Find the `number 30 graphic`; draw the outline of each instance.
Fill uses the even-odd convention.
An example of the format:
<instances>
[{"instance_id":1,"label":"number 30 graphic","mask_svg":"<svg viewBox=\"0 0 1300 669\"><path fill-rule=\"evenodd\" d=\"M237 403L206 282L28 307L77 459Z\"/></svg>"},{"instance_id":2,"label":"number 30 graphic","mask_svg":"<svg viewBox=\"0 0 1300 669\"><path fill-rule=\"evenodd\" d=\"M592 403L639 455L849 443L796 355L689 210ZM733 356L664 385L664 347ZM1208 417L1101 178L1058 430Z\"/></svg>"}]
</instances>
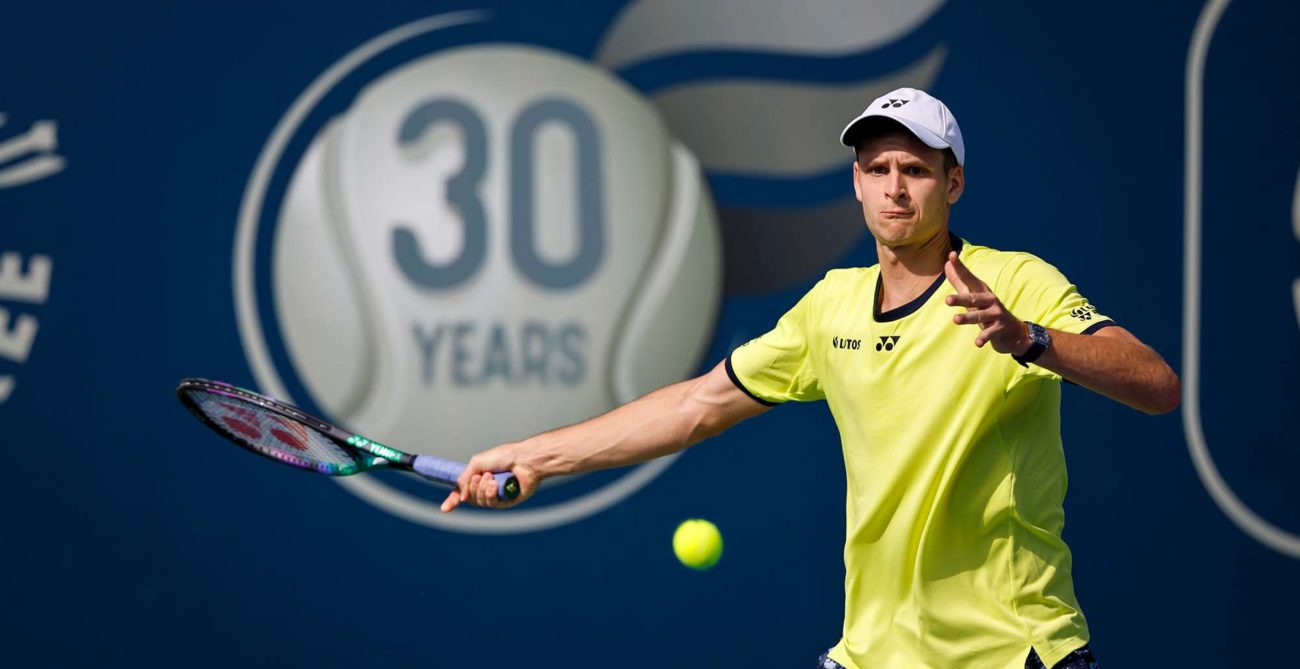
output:
<instances>
[{"instance_id":1,"label":"number 30 graphic","mask_svg":"<svg viewBox=\"0 0 1300 669\"><path fill-rule=\"evenodd\" d=\"M603 189L597 128L589 114L578 105L563 99L544 99L530 105L517 116L510 131L509 184L509 227L511 256L521 273L540 287L557 290L578 286L594 272L603 253L602 195ZM488 223L477 190L487 168L488 132L480 114L463 102L441 98L421 103L405 117L399 132L399 145L410 147L440 122L451 122L460 127L465 145L465 159L460 171L447 181L447 201L458 211L464 230L464 241L459 255L446 264L434 265L427 260L409 223L399 223L392 236L392 252L404 276L417 285L432 290L446 289L467 281L483 264L487 248ZM549 122L563 123L572 132L576 145L578 251L570 260L550 263L537 252L534 198L534 141L538 128Z\"/></svg>"}]
</instances>

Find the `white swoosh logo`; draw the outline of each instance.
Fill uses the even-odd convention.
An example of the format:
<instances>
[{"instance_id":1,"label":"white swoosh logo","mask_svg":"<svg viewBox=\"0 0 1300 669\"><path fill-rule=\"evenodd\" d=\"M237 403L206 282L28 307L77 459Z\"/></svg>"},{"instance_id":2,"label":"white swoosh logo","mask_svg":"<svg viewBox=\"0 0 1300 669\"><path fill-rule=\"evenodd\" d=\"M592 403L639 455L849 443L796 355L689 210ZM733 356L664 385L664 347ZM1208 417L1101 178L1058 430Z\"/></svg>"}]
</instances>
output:
<instances>
[{"instance_id":1,"label":"white swoosh logo","mask_svg":"<svg viewBox=\"0 0 1300 669\"><path fill-rule=\"evenodd\" d=\"M629 6L615 22L597 52L596 63L614 70L663 55L702 50L734 50L771 51L796 55L832 56L864 51L890 42L912 31L944 4L943 0L924 0L893 2L863 2L859 0L814 0L796 3L788 0L641 0Z\"/></svg>"},{"instance_id":2,"label":"white swoosh logo","mask_svg":"<svg viewBox=\"0 0 1300 669\"><path fill-rule=\"evenodd\" d=\"M838 133L845 123L859 114L866 102L900 86L927 87L935 78L946 56L946 48L937 47L924 57L900 72L852 85L836 85L730 80L682 85L665 89L650 98L663 113L674 132L696 155L707 171L747 176L794 178L849 167L852 153L838 142Z\"/></svg>"}]
</instances>

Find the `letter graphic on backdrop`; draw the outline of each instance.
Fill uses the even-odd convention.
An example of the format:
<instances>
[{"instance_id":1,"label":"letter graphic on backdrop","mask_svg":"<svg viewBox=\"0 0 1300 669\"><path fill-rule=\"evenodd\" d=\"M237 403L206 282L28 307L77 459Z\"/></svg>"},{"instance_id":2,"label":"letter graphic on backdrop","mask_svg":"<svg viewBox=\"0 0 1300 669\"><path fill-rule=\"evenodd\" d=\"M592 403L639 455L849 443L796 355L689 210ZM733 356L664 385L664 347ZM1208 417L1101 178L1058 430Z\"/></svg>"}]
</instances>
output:
<instances>
[{"instance_id":1,"label":"letter graphic on backdrop","mask_svg":"<svg viewBox=\"0 0 1300 669\"><path fill-rule=\"evenodd\" d=\"M33 124L29 130L15 137L0 141L0 189L15 187L43 179L62 171L66 164L65 158L53 152L58 149L57 130L57 122L42 120ZM7 120L5 115L0 114L0 127L4 126Z\"/></svg>"},{"instance_id":2,"label":"letter graphic on backdrop","mask_svg":"<svg viewBox=\"0 0 1300 669\"><path fill-rule=\"evenodd\" d=\"M66 164L65 157L58 155L57 122L50 120L36 121L26 132L0 140L0 189L15 188L48 178L61 172ZM25 305L43 305L48 299L53 263L49 255L37 254L29 257L24 271L22 254L4 249L0 254L0 301L15 302ZM27 361L37 336L40 321L31 313L20 313L11 321L11 311L0 305L0 359L21 365ZM0 405L8 401L17 383L14 374L0 374ZM0 113L0 128L8 122L6 114Z\"/></svg>"}]
</instances>

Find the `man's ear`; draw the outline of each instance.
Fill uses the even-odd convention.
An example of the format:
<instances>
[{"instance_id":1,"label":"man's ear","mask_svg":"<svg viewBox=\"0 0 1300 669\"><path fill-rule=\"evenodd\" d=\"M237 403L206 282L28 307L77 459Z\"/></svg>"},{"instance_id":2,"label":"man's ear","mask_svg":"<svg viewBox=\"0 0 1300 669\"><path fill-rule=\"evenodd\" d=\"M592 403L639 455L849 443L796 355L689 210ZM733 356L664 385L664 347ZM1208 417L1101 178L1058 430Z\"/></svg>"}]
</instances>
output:
<instances>
[{"instance_id":1,"label":"man's ear","mask_svg":"<svg viewBox=\"0 0 1300 669\"><path fill-rule=\"evenodd\" d=\"M861 169L858 163L855 154L855 158L853 164L853 184L856 198L860 203L863 198L860 187L858 178L861 173Z\"/></svg>"},{"instance_id":2,"label":"man's ear","mask_svg":"<svg viewBox=\"0 0 1300 669\"><path fill-rule=\"evenodd\" d=\"M955 204L960 198L964 190L964 169L962 165L957 165L950 170L947 176L947 201L949 205Z\"/></svg>"}]
</instances>

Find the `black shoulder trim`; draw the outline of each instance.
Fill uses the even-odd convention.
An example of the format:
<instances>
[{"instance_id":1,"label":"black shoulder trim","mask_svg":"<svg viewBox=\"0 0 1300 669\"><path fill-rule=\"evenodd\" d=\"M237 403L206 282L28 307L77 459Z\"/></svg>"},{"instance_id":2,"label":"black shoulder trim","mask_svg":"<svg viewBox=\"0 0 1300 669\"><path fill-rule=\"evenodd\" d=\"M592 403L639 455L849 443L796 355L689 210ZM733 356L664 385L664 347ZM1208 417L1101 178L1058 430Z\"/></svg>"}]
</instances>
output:
<instances>
[{"instance_id":1,"label":"black shoulder trim","mask_svg":"<svg viewBox=\"0 0 1300 669\"><path fill-rule=\"evenodd\" d=\"M1112 320L1108 319L1106 320L1100 321L1090 326L1080 333L1083 335L1090 335L1104 328L1114 326L1118 326L1118 324Z\"/></svg>"},{"instance_id":2,"label":"black shoulder trim","mask_svg":"<svg viewBox=\"0 0 1300 669\"><path fill-rule=\"evenodd\" d=\"M758 397L745 387L736 374L733 367L730 354L725 360L725 368L728 375L733 384L747 395L759 403L765 406L775 406L779 403L768 401Z\"/></svg>"},{"instance_id":3,"label":"black shoulder trim","mask_svg":"<svg viewBox=\"0 0 1300 669\"><path fill-rule=\"evenodd\" d=\"M881 294L883 289L881 273L878 273L875 291L873 298L873 319L879 323L896 321L913 313L921 308L946 280L946 274L941 273L924 293L908 303L885 312L880 312ZM949 235L951 248L960 254L963 247L962 239L950 231Z\"/></svg>"}]
</instances>

